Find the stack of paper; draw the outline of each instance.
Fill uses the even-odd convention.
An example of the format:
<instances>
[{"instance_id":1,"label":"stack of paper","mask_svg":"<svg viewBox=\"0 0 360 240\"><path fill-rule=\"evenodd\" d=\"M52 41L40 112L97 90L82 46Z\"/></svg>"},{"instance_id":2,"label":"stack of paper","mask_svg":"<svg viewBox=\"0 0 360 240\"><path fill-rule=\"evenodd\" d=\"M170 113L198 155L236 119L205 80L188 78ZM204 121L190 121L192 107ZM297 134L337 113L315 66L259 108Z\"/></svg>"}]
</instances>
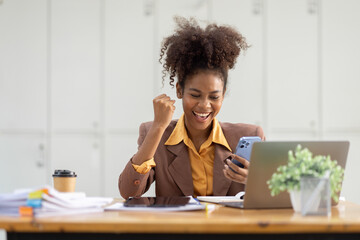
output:
<instances>
[{"instance_id":1,"label":"stack of paper","mask_svg":"<svg viewBox=\"0 0 360 240\"><path fill-rule=\"evenodd\" d=\"M61 193L50 187L45 187L40 189L19 191L9 194L0 194L0 215L21 216L29 215L37 217L52 216L85 213L103 211L105 206L114 200L111 198L95 197L86 197L85 193L78 192L70 193Z\"/></svg>"},{"instance_id":2,"label":"stack of paper","mask_svg":"<svg viewBox=\"0 0 360 240\"><path fill-rule=\"evenodd\" d=\"M17 216L19 215L19 207L22 206L26 206L27 196L27 194L25 193L16 193L12 194L0 194L0 215L4 215Z\"/></svg>"}]
</instances>

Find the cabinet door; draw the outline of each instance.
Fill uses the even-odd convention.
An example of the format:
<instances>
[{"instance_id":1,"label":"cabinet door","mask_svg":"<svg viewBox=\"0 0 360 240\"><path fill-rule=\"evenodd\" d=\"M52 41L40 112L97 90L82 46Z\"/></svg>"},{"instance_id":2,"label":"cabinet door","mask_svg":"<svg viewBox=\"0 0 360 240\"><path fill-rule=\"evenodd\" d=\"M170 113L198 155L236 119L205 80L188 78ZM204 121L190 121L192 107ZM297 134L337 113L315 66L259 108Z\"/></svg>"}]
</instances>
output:
<instances>
[{"instance_id":1,"label":"cabinet door","mask_svg":"<svg viewBox=\"0 0 360 240\"><path fill-rule=\"evenodd\" d=\"M22 1L17 0L12 0L0 4L0 130L10 131L13 130L17 131L21 130L28 131L43 131L46 129L47 87L47 25L47 0Z\"/></svg>"},{"instance_id":2,"label":"cabinet door","mask_svg":"<svg viewBox=\"0 0 360 240\"><path fill-rule=\"evenodd\" d=\"M322 29L321 33L322 37L322 74L323 96L323 115L324 131L347 132L359 131L360 127L360 96L359 92L360 86L360 73L359 68L360 50L359 46L360 38L360 1L354 0L340 1L342 0L327 0L322 2Z\"/></svg>"},{"instance_id":3,"label":"cabinet door","mask_svg":"<svg viewBox=\"0 0 360 240\"><path fill-rule=\"evenodd\" d=\"M237 60L236 68L229 71L228 87L222 108L218 118L223 121L254 123L260 125L264 125L263 116L264 102L263 75L263 4L261 0L256 1L252 0L239 1L235 0L213 0L211 6L211 12L212 20L216 23L230 25L234 27L246 38L247 42L251 46L246 53L242 53Z\"/></svg>"},{"instance_id":4,"label":"cabinet door","mask_svg":"<svg viewBox=\"0 0 360 240\"><path fill-rule=\"evenodd\" d=\"M270 133L295 131L311 135L317 133L319 121L319 101L318 97L319 93L318 70L318 18L316 2L305 0L270 0L266 2L267 13L266 30L266 46L267 106L267 116Z\"/></svg>"},{"instance_id":5,"label":"cabinet door","mask_svg":"<svg viewBox=\"0 0 360 240\"><path fill-rule=\"evenodd\" d=\"M154 58L154 5L152 1L144 1L110 0L106 2L105 11L105 64L105 104L106 128L111 131L131 131L136 133L141 122L150 121L153 115L152 100L154 96L154 63L158 63L157 58Z\"/></svg>"},{"instance_id":6,"label":"cabinet door","mask_svg":"<svg viewBox=\"0 0 360 240\"><path fill-rule=\"evenodd\" d=\"M7 135L0 135L0 193L12 192L17 189L27 188L31 188L39 186L43 186L49 182L46 178L46 161L45 136L28 134L26 135L16 134L11 134Z\"/></svg>"},{"instance_id":7,"label":"cabinet door","mask_svg":"<svg viewBox=\"0 0 360 240\"><path fill-rule=\"evenodd\" d=\"M159 59L161 43L165 37L167 37L173 34L176 25L173 19L174 16L179 16L187 18L191 17L195 17L203 27L203 23L209 19L209 0L184 0L180 1L174 0L160 0L156 2L156 10L157 14L156 23L156 38L155 43L156 55L156 59ZM175 87L173 88L169 86L168 79L168 74L165 79L163 87L162 82L162 66L157 61L156 74L155 72L156 80L154 85L156 94L165 93L173 99L177 100L175 103L176 109L173 118L179 118L183 112L182 104L181 100L177 99Z\"/></svg>"},{"instance_id":8,"label":"cabinet door","mask_svg":"<svg viewBox=\"0 0 360 240\"><path fill-rule=\"evenodd\" d=\"M347 160L345 169L344 178L342 186L341 196L344 196L347 201L350 201L355 203L360 204L360 193L358 190L357 183L360 182L360 174L359 176L360 163L359 159L360 153L360 138L359 134L353 132L341 133L337 132L337 133L331 132L333 133L324 133L324 139L329 140L343 140L350 141L350 146Z\"/></svg>"},{"instance_id":9,"label":"cabinet door","mask_svg":"<svg viewBox=\"0 0 360 240\"><path fill-rule=\"evenodd\" d=\"M100 162L101 153L100 149L101 145L97 137L93 136L85 136L82 134L69 136L68 134L54 136L51 140L51 151L52 157L51 166L52 172L56 169L68 169L77 173L76 191L80 192L84 192L89 196L100 196L103 185L103 177L102 172L103 166Z\"/></svg>"},{"instance_id":10,"label":"cabinet door","mask_svg":"<svg viewBox=\"0 0 360 240\"><path fill-rule=\"evenodd\" d=\"M51 79L50 83L51 89L51 111L52 128L56 130L74 130L88 130L98 126L100 116L100 62L101 58L100 49L100 0L80 0L76 1L68 0L62 0L60 1L51 1L51 30L50 34L51 44Z\"/></svg>"},{"instance_id":11,"label":"cabinet door","mask_svg":"<svg viewBox=\"0 0 360 240\"><path fill-rule=\"evenodd\" d=\"M106 139L106 145L105 160L106 158L105 167L105 182L104 186L105 190L105 196L110 197L121 197L118 188L118 180L119 176L128 162L137 151L137 143L138 133L133 134L129 133L127 134L113 134L109 135Z\"/></svg>"}]
</instances>

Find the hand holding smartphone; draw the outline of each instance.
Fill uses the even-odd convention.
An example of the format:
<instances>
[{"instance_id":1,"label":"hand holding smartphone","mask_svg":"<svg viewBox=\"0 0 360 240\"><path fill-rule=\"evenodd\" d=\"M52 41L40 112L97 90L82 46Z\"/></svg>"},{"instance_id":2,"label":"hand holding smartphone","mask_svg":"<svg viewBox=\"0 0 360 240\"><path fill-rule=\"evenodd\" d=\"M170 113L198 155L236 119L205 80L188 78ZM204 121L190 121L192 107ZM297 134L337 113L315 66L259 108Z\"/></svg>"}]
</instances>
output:
<instances>
[{"instance_id":1,"label":"hand holding smartphone","mask_svg":"<svg viewBox=\"0 0 360 240\"><path fill-rule=\"evenodd\" d=\"M235 154L247 160L248 161L250 161L251 152L252 150L252 146L254 142L260 142L261 140L262 139L258 136L244 136L246 137L241 137L237 145L235 152ZM238 166L242 168L244 167L243 164L234 159L232 159L232 162Z\"/></svg>"}]
</instances>

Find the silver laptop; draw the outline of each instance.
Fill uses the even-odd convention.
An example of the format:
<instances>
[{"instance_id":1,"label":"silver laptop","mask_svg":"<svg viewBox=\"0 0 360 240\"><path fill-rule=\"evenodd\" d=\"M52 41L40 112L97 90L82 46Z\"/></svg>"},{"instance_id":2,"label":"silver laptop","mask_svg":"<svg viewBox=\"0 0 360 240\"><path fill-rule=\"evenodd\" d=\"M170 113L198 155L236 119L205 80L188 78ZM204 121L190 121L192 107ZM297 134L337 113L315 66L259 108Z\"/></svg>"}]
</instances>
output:
<instances>
[{"instance_id":1,"label":"silver laptop","mask_svg":"<svg viewBox=\"0 0 360 240\"><path fill-rule=\"evenodd\" d=\"M349 148L349 141L288 141L284 142L276 141L266 141L264 142L258 142L254 143L250 159L250 165L247 183L243 202L238 202L222 203L222 205L233 207L253 209L270 208L290 208L291 204L289 195L287 192L283 192L276 196L271 196L270 191L266 182L270 179L273 173L277 170L278 166L287 164L288 158L288 151L291 150L295 151L297 145L299 144L304 148L308 148L314 155L330 155L332 160L336 160L341 167L345 169L346 162ZM332 205L336 204L333 200Z\"/></svg>"}]
</instances>

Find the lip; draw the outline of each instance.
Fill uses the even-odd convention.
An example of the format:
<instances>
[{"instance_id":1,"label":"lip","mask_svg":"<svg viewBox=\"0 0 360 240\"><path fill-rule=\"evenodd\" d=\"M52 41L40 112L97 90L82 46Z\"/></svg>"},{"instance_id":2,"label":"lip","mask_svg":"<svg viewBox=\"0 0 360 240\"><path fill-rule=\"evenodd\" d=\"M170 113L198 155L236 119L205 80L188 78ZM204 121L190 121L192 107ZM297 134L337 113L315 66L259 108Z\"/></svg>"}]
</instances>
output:
<instances>
[{"instance_id":1,"label":"lip","mask_svg":"<svg viewBox=\"0 0 360 240\"><path fill-rule=\"evenodd\" d=\"M207 121L210 117L212 113L213 112L206 112L207 116L204 118L205 117L201 117L198 115L199 113L204 114L204 112L202 112L192 111L193 117L194 115L195 120L202 123Z\"/></svg>"}]
</instances>

